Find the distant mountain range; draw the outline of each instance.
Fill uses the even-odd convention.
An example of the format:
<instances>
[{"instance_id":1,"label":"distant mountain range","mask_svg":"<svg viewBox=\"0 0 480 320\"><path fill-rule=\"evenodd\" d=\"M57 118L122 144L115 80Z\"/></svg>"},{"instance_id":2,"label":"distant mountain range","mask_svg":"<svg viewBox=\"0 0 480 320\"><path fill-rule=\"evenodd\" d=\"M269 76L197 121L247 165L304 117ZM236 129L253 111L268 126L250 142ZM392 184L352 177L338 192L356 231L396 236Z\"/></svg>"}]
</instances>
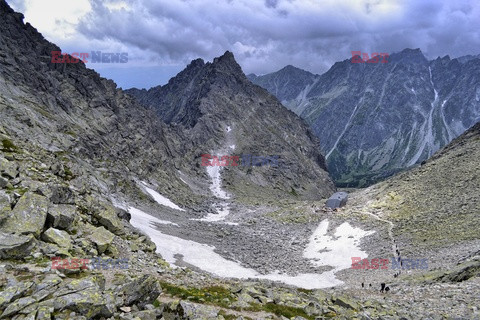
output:
<instances>
[{"instance_id":1,"label":"distant mountain range","mask_svg":"<svg viewBox=\"0 0 480 320\"><path fill-rule=\"evenodd\" d=\"M387 63L352 63L351 59L335 63L325 74L318 75L290 66L270 74L258 76L252 74L247 77L254 83L263 87L273 94L288 108L306 120L320 140L322 150L326 157L329 170L339 186L364 186L425 160L436 151L480 120L480 55L452 59L448 56L429 61L419 49L406 49L398 53L391 54Z\"/></svg>"}]
</instances>

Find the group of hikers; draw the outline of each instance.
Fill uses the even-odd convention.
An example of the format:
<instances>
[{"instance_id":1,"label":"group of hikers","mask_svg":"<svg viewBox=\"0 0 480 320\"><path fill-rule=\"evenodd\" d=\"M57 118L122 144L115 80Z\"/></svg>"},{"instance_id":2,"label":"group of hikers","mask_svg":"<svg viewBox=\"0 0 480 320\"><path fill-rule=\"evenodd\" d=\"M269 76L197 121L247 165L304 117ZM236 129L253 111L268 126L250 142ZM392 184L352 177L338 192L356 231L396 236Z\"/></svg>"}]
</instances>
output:
<instances>
[{"instance_id":1,"label":"group of hikers","mask_svg":"<svg viewBox=\"0 0 480 320\"><path fill-rule=\"evenodd\" d=\"M398 248L397 244L395 244L395 250L396 256L394 259L399 259L396 261L400 262L400 265L403 266L403 263L401 257L400 252ZM380 286L381 284L380 292L383 293L387 293L391 290L390 289L387 285L386 287L386 283L381 283ZM397 278L401 273L401 269L399 269L399 271L394 274L394 278ZM363 281L361 284L362 289L363 288L365 288L365 284ZM369 285L370 289L372 286L371 282ZM394 242L395 243L395 240L393 240Z\"/></svg>"}]
</instances>

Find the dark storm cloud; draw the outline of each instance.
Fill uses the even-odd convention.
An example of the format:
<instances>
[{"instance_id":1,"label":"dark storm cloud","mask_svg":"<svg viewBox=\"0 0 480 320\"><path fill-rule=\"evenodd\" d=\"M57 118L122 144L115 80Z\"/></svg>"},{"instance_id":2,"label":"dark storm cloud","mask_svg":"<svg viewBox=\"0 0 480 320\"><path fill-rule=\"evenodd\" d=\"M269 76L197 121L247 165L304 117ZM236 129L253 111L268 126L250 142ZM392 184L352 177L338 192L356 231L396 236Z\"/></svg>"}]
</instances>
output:
<instances>
[{"instance_id":1,"label":"dark storm cloud","mask_svg":"<svg viewBox=\"0 0 480 320\"><path fill-rule=\"evenodd\" d=\"M116 40L136 50L141 49L145 56L134 59L156 60L160 63L172 63L183 64L199 56L209 60L227 50L232 50L246 72L264 73L273 71L288 64L292 64L318 73L324 71L336 61L350 58L351 51L374 52L395 52L407 48L420 48L428 58L447 55L456 56L480 53L480 8L477 1L461 0L457 1L441 0L423 1L419 0L401 1L363 0L359 1L275 0L213 0L126 0L127 9L110 10L104 1L92 0L93 11L83 18L77 30L92 39L105 39Z\"/></svg>"},{"instance_id":2,"label":"dark storm cloud","mask_svg":"<svg viewBox=\"0 0 480 320\"><path fill-rule=\"evenodd\" d=\"M276 8L278 3L278 0L265 0L265 5L270 8Z\"/></svg>"}]
</instances>

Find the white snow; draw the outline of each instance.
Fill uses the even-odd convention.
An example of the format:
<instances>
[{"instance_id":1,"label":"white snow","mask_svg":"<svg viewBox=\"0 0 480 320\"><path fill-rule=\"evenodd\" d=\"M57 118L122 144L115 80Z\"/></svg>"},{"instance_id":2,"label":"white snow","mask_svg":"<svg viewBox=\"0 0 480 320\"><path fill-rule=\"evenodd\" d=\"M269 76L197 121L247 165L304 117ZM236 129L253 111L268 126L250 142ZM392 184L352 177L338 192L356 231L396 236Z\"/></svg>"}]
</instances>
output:
<instances>
[{"instance_id":1,"label":"white snow","mask_svg":"<svg viewBox=\"0 0 480 320\"><path fill-rule=\"evenodd\" d=\"M318 258L324 254L318 252L318 248L323 249L324 245L318 242L320 237L334 253L341 255L343 257L334 257L328 261L328 265L335 264L336 268L321 274L310 273L293 276L276 272L263 276L253 269L243 267L239 263L225 259L214 251L216 247L164 234L155 228L154 223L163 223L158 219L132 207L128 210L132 215L130 223L148 235L157 246L157 250L167 262L173 265L177 262L176 256L181 255L183 261L210 273L220 277L245 279L250 278L265 279L273 281L279 281L291 285L307 289L317 289L331 287L343 284L344 283L336 278L334 272L351 265L351 256L365 256L365 254L356 247L358 241L361 237L372 233L372 231L364 231L358 228L352 228L347 222L337 228L336 236L340 239L334 240L325 234L328 228L328 221L324 219L312 237L312 242L305 251L309 258Z\"/></svg>"},{"instance_id":2,"label":"white snow","mask_svg":"<svg viewBox=\"0 0 480 320\"><path fill-rule=\"evenodd\" d=\"M150 215L140 210L130 206L128 210L132 216L132 220L135 215L135 219L142 222L146 224L150 223L154 223L168 225L173 225L178 227L179 225L175 223L165 220L161 220Z\"/></svg>"},{"instance_id":3,"label":"white snow","mask_svg":"<svg viewBox=\"0 0 480 320\"><path fill-rule=\"evenodd\" d=\"M236 146L237 145L230 145L230 149L234 150Z\"/></svg>"},{"instance_id":4,"label":"white snow","mask_svg":"<svg viewBox=\"0 0 480 320\"><path fill-rule=\"evenodd\" d=\"M351 267L351 257L358 257L365 258L369 255L359 248L359 240L363 237L373 234L376 231L365 231L359 228L352 227L347 221L336 228L334 237L327 235L329 223L328 219L324 219L320 224L312 235L308 244L304 251L304 257L312 260L312 263L318 266L333 266L335 272Z\"/></svg>"},{"instance_id":5,"label":"white snow","mask_svg":"<svg viewBox=\"0 0 480 320\"><path fill-rule=\"evenodd\" d=\"M231 131L231 127L229 126L227 126L226 131L229 132Z\"/></svg>"},{"instance_id":6,"label":"white snow","mask_svg":"<svg viewBox=\"0 0 480 320\"><path fill-rule=\"evenodd\" d=\"M179 177L182 182L188 185L190 185L180 176L184 174L179 170L176 171L179 173L180 177Z\"/></svg>"},{"instance_id":7,"label":"white snow","mask_svg":"<svg viewBox=\"0 0 480 320\"><path fill-rule=\"evenodd\" d=\"M167 198L163 196L154 190L148 187L146 183L142 181L142 185L143 184L146 191L153 197L155 201L161 205L169 207L176 210L185 211L185 210L181 208Z\"/></svg>"},{"instance_id":8,"label":"white snow","mask_svg":"<svg viewBox=\"0 0 480 320\"><path fill-rule=\"evenodd\" d=\"M279 281L287 284L306 289L316 289L327 288L337 286L344 283L336 278L333 271L328 271L321 274L313 274L309 273L305 274L299 274L295 276L291 276L283 274L280 274L277 272L267 275L263 275L256 277L260 279L265 279L273 281Z\"/></svg>"},{"instance_id":9,"label":"white snow","mask_svg":"<svg viewBox=\"0 0 480 320\"><path fill-rule=\"evenodd\" d=\"M445 109L444 107L447 101L448 100L444 100L441 105L440 110L441 115L444 126L446 130L446 136L447 134L446 140L449 142L454 139L455 135L452 132L448 124L447 123L445 116Z\"/></svg>"},{"instance_id":10,"label":"white snow","mask_svg":"<svg viewBox=\"0 0 480 320\"><path fill-rule=\"evenodd\" d=\"M141 211L131 207L129 211L131 215L130 223L135 227L146 233L157 246L156 252L161 254L164 259L172 265L177 262L176 255L179 254L183 256L183 261L191 264L203 270L221 277L243 278L254 277L257 273L252 269L244 268L237 263L226 259L214 252L215 247L199 243L189 240L182 239L174 236L164 234L153 226L156 223L161 223L160 220Z\"/></svg>"},{"instance_id":11,"label":"white snow","mask_svg":"<svg viewBox=\"0 0 480 320\"><path fill-rule=\"evenodd\" d=\"M221 188L221 176L220 172L222 168L223 167L217 166L206 166L207 173L212 180L212 184L210 185L210 189L214 195L215 196L222 199L228 199L230 198L228 194L223 190Z\"/></svg>"},{"instance_id":12,"label":"white snow","mask_svg":"<svg viewBox=\"0 0 480 320\"><path fill-rule=\"evenodd\" d=\"M295 276L282 275L276 272L268 275L263 275L259 274L253 269L243 267L236 262L228 260L213 251L216 247L187 240L164 234L152 226L156 223L162 223L157 218L150 216L143 212L134 208L130 208L131 218L130 224L148 234L157 247L157 252L161 254L168 263L173 264L177 263L176 255L181 254L183 261L193 265L203 270L220 277L235 278L251 278L266 279L274 281L280 281L292 285L308 289L323 288L329 287L341 284L342 282L336 279L330 271L322 274L302 274Z\"/></svg>"}]
</instances>

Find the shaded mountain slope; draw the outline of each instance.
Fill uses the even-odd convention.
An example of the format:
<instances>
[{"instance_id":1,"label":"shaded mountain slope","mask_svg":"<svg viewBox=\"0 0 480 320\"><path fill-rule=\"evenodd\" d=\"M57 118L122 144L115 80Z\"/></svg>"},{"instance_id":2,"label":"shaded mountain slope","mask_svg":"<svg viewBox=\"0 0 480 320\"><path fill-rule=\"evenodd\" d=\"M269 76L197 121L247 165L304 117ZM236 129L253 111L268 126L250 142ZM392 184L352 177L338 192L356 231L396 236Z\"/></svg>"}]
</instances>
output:
<instances>
[{"instance_id":1,"label":"shaded mountain slope","mask_svg":"<svg viewBox=\"0 0 480 320\"><path fill-rule=\"evenodd\" d=\"M249 154L256 156L279 156L279 166L255 167L226 167L224 177L227 189L251 195L259 193L254 188L262 188L266 194L272 193L278 195L292 194L319 199L333 192L334 187L326 172L325 161L319 150L319 142L305 123L292 112L283 107L277 100L265 90L250 83L235 60L232 53L226 52L223 56L214 59L212 63L195 60L183 71L169 81L168 85L155 87L148 90L131 89L126 91L147 107L156 111L166 122L183 128L184 137L190 141L184 148L183 162L178 163L185 170L189 170L188 165L200 163L200 155L205 153L238 155Z\"/></svg>"},{"instance_id":2,"label":"shaded mountain slope","mask_svg":"<svg viewBox=\"0 0 480 320\"><path fill-rule=\"evenodd\" d=\"M251 81L267 90L278 98L281 102L297 99L302 91L304 91L307 86L311 86L318 77L318 75L315 75L307 71L289 65L276 72L261 76L257 76L252 74L247 76Z\"/></svg>"},{"instance_id":3,"label":"shaded mountain slope","mask_svg":"<svg viewBox=\"0 0 480 320\"><path fill-rule=\"evenodd\" d=\"M61 51L58 47L48 42L29 24L23 25L21 14L14 14L3 1L0 44L2 48L0 58L0 102L1 112L0 125L14 143L25 147L42 149L65 156L73 163L75 176L84 185L101 185L105 194L118 188L131 185L131 171L136 177L143 178L149 176L155 179L169 181L168 186L172 185L183 191L186 196L183 200L195 198L179 179L167 179L168 176L175 176L175 170L167 165L175 155L167 140L175 141L178 137L168 131L160 119L137 103L117 88L113 81L102 78L94 71L86 68L82 62L59 64L51 63L51 51ZM93 176L85 173L87 162L91 169L96 168L102 170L108 181L93 181Z\"/></svg>"}]
</instances>

